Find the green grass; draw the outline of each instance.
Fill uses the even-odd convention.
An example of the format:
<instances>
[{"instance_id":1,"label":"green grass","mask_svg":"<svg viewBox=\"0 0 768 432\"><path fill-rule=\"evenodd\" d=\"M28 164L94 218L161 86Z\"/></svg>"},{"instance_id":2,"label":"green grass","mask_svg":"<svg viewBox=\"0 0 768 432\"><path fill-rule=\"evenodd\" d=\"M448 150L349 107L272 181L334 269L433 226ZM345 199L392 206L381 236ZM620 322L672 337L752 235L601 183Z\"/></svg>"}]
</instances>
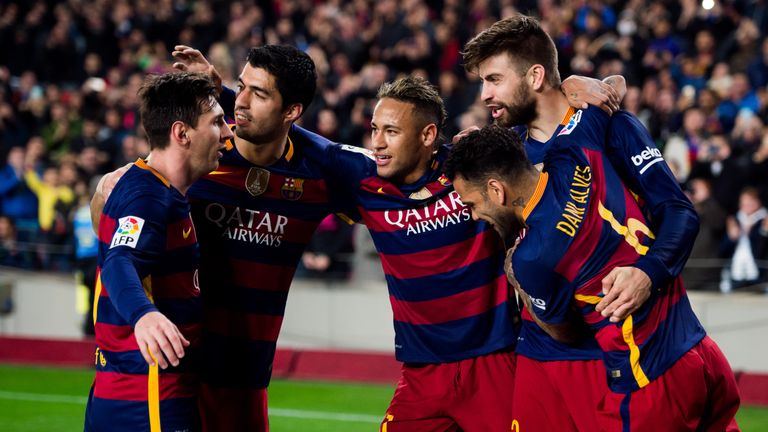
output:
<instances>
[{"instance_id":1,"label":"green grass","mask_svg":"<svg viewBox=\"0 0 768 432\"><path fill-rule=\"evenodd\" d=\"M311 430L320 432L375 431L393 393L394 386L283 380L274 380L270 388L270 423L272 432L295 432ZM82 430L85 401L93 378L93 371L89 370L0 365L0 429L4 432L28 432L77 431ZM736 417L743 432L757 432L768 431L768 408L742 407Z\"/></svg>"}]
</instances>

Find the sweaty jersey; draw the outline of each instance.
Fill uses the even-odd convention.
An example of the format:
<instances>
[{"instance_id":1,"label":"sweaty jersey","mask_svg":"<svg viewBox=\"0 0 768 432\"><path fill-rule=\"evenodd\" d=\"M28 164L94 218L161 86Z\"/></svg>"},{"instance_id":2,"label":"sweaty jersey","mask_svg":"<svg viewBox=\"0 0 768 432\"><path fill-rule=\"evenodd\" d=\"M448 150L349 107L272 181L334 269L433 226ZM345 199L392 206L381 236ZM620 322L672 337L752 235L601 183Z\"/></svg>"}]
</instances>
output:
<instances>
[{"instance_id":1,"label":"sweaty jersey","mask_svg":"<svg viewBox=\"0 0 768 432\"><path fill-rule=\"evenodd\" d=\"M332 210L331 197L317 161L324 155L326 140L314 140L294 132L299 128L295 126L291 129L285 152L279 160L268 167L255 166L240 155L233 145L228 146L217 169L197 181L188 193L201 247L201 280L205 313L203 347L204 382L214 387L266 388L270 380L277 339L283 319L288 293L295 271L304 249L318 225Z\"/></svg>"},{"instance_id":2,"label":"sweaty jersey","mask_svg":"<svg viewBox=\"0 0 768 432\"><path fill-rule=\"evenodd\" d=\"M452 185L442 173L442 166L450 147L442 146L426 175L411 184L398 186L376 175L376 166L370 154L358 148L343 145L329 147L328 178L334 179L333 188L352 196L362 221L367 225L380 258L388 286L394 321L396 359L409 363L441 363L455 361L513 348L517 334L514 323L518 310L503 272L504 250L502 240L489 224L472 221L470 211L461 202Z\"/></svg>"},{"instance_id":3,"label":"sweaty jersey","mask_svg":"<svg viewBox=\"0 0 768 432\"><path fill-rule=\"evenodd\" d=\"M589 127L602 128L602 138L591 143L595 149L602 152L623 183L635 194L650 226L658 235L647 254L641 256L633 266L641 269L651 278L652 290L662 289L679 274L688 258L698 227L698 217L690 202L679 187L648 133L636 117L623 111L612 114L607 124L593 124ZM521 334L517 349L518 353L537 360L588 360L601 358L600 350L594 341L588 340L576 347L557 342L535 324L526 310L523 310ZM590 107L586 110L579 112L569 109L553 136L546 142L537 141L528 135L525 127L519 127L515 130L523 137L529 160L535 165L542 164L561 133L566 135L582 122L590 122L600 114L597 107Z\"/></svg>"},{"instance_id":4,"label":"sweaty jersey","mask_svg":"<svg viewBox=\"0 0 768 432\"><path fill-rule=\"evenodd\" d=\"M609 118L596 108L576 113L572 118L572 126L562 129L547 153L535 194L523 212L528 229L513 258L515 276L529 297L536 315L546 324L560 324L565 322L574 303L586 322L595 332L595 338L601 349L610 388L618 392L629 392L643 387L665 372L672 364L704 337L704 331L692 310L679 278L667 282L664 287L652 291L651 296L641 307L622 322L613 324L594 310L602 295L602 280L614 267L635 265L649 250L656 238L635 198L624 185L601 148Z\"/></svg>"},{"instance_id":5,"label":"sweaty jersey","mask_svg":"<svg viewBox=\"0 0 768 432\"><path fill-rule=\"evenodd\" d=\"M142 160L138 160L117 184L103 210L99 226L99 249L94 314L96 344L96 377L88 403L86 418L86 430L140 431L195 429L197 418L198 352L202 314L198 276L199 249L188 203L184 196ZM170 366L164 370L148 365L140 353L133 330L137 321L150 311L159 311L175 324L191 344L177 367Z\"/></svg>"}]
</instances>

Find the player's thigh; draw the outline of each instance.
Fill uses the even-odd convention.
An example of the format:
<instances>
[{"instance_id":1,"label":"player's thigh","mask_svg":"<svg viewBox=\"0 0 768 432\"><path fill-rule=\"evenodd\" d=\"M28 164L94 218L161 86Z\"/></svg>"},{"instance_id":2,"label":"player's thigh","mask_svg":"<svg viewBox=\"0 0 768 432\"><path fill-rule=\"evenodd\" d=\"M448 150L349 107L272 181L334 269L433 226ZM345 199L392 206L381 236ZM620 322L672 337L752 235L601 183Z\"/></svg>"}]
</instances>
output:
<instances>
[{"instance_id":1,"label":"player's thigh","mask_svg":"<svg viewBox=\"0 0 768 432\"><path fill-rule=\"evenodd\" d=\"M730 366L724 355L715 342L707 336L694 349L702 358L705 364L705 377L707 385L708 397L707 404L704 410L704 415L699 426L698 430L704 432L718 432L722 431L733 432L740 431L734 417L740 405L740 399L737 382Z\"/></svg>"},{"instance_id":2,"label":"player's thigh","mask_svg":"<svg viewBox=\"0 0 768 432\"><path fill-rule=\"evenodd\" d=\"M602 430L607 432L665 430L684 432L685 431L696 431L706 408L708 396L704 360L691 349L679 359L670 369L641 389L627 393L607 392L598 410Z\"/></svg>"},{"instance_id":3,"label":"player's thigh","mask_svg":"<svg viewBox=\"0 0 768 432\"><path fill-rule=\"evenodd\" d=\"M461 430L453 419L446 417L425 418L417 419L397 419L393 414L387 414L380 427L380 432L457 432Z\"/></svg>"},{"instance_id":4,"label":"player's thigh","mask_svg":"<svg viewBox=\"0 0 768 432\"><path fill-rule=\"evenodd\" d=\"M204 432L218 432L241 431L264 432L269 430L267 408L268 404L267 389L215 387L202 383L200 391L199 404L200 414Z\"/></svg>"},{"instance_id":5,"label":"player's thigh","mask_svg":"<svg viewBox=\"0 0 768 432\"><path fill-rule=\"evenodd\" d=\"M516 432L541 431L554 431L577 432L576 427L566 408L567 404L559 390L552 383L549 378L545 363L518 355L517 360L516 373L513 397L513 421L510 429Z\"/></svg>"},{"instance_id":6,"label":"player's thigh","mask_svg":"<svg viewBox=\"0 0 768 432\"><path fill-rule=\"evenodd\" d=\"M517 355L513 352L499 352L460 361L461 372L459 378L459 387L460 397L451 407L449 414L455 419L464 432L510 431L513 420L513 402Z\"/></svg>"}]
</instances>

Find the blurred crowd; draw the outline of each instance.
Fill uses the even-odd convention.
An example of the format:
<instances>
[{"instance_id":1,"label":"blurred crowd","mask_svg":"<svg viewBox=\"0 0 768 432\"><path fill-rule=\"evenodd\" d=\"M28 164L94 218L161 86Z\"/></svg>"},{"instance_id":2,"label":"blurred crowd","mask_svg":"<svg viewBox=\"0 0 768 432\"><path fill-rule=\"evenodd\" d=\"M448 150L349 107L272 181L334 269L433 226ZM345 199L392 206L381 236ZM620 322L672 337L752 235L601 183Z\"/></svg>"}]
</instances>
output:
<instances>
[{"instance_id":1,"label":"blurred crowd","mask_svg":"<svg viewBox=\"0 0 768 432\"><path fill-rule=\"evenodd\" d=\"M623 105L643 121L683 187L688 190L702 218L702 228L686 275L690 286L727 289L766 280L768 221L763 203L768 203L768 0L703 1L485 0L242 0L136 0L0 1L0 247L0 265L68 271L95 255L95 240L87 228L87 201L98 176L149 152L137 116L137 89L145 74L171 70L173 45L182 44L200 49L222 74L225 84L233 87L249 47L265 44L293 44L311 55L319 71L319 91L300 123L333 140L364 146L369 145L369 122L378 86L400 74L413 73L426 77L439 88L448 109L445 139L471 125L483 126L489 115L478 97L479 82L462 68L460 49L469 38L498 19L520 11L540 18L559 48L561 75L577 74L601 78L613 74L625 75L629 89ZM304 257L310 271L316 264L313 257Z\"/></svg>"}]
</instances>

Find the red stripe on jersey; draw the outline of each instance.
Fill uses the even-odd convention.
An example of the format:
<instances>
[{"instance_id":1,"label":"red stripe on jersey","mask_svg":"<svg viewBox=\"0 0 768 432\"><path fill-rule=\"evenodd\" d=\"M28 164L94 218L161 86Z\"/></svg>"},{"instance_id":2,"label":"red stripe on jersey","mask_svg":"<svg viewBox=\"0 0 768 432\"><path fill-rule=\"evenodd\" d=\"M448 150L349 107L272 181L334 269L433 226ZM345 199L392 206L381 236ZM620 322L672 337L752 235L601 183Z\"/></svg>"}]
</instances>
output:
<instances>
[{"instance_id":1,"label":"red stripe on jersey","mask_svg":"<svg viewBox=\"0 0 768 432\"><path fill-rule=\"evenodd\" d=\"M395 255L380 254L384 273L400 279L406 279L430 276L441 273L448 272L464 267L489 257L498 251L499 239L495 231L488 229L464 241L452 244L439 248L407 254Z\"/></svg>"},{"instance_id":2,"label":"red stripe on jersey","mask_svg":"<svg viewBox=\"0 0 768 432\"><path fill-rule=\"evenodd\" d=\"M400 197L404 197L403 193L399 189L398 187L388 181L376 176L364 178L360 183L360 188L365 191L375 193L389 195Z\"/></svg>"},{"instance_id":3,"label":"red stripe on jersey","mask_svg":"<svg viewBox=\"0 0 768 432\"><path fill-rule=\"evenodd\" d=\"M169 224L167 227L166 250L170 250L182 247L193 245L197 242L196 232L193 224L191 218L188 217L182 220Z\"/></svg>"},{"instance_id":4,"label":"red stripe on jersey","mask_svg":"<svg viewBox=\"0 0 768 432\"><path fill-rule=\"evenodd\" d=\"M324 204L328 202L327 186L324 179L309 179L286 176L270 171L266 189L258 196L262 198L293 201L315 204ZM246 190L246 183L250 169L269 171L262 168L252 168L227 165L221 165L217 170L205 176L205 179L221 184L233 189L242 191Z\"/></svg>"},{"instance_id":5,"label":"red stripe on jersey","mask_svg":"<svg viewBox=\"0 0 768 432\"><path fill-rule=\"evenodd\" d=\"M657 299L651 310L641 323L635 323L635 328L634 332L635 342L639 345L643 344L658 328L661 323L666 320L671 309L675 307L679 300L685 294L679 277L674 280L674 283L670 284L666 287L668 294Z\"/></svg>"},{"instance_id":6,"label":"red stripe on jersey","mask_svg":"<svg viewBox=\"0 0 768 432\"><path fill-rule=\"evenodd\" d=\"M134 401L146 401L148 394L148 374L124 374L113 372L97 371L94 386L94 396L103 399ZM163 373L159 374L159 386L160 400L179 398L196 397L198 388L197 378L192 374Z\"/></svg>"},{"instance_id":7,"label":"red stripe on jersey","mask_svg":"<svg viewBox=\"0 0 768 432\"><path fill-rule=\"evenodd\" d=\"M102 213L99 224L98 233L98 237L101 242L108 245L112 243L112 238L117 227L117 221L104 213Z\"/></svg>"},{"instance_id":8,"label":"red stripe on jersey","mask_svg":"<svg viewBox=\"0 0 768 432\"><path fill-rule=\"evenodd\" d=\"M394 320L416 325L429 324L437 324L470 317L482 314L507 301L510 297L510 291L505 276L503 275L489 284L439 299L413 302L403 301L390 296L393 312Z\"/></svg>"},{"instance_id":9,"label":"red stripe on jersey","mask_svg":"<svg viewBox=\"0 0 768 432\"><path fill-rule=\"evenodd\" d=\"M195 276L196 270L159 276L157 275L152 275L152 293L154 298L163 298L170 299L172 298L185 299L197 297L201 294L196 286L197 282Z\"/></svg>"},{"instance_id":10,"label":"red stripe on jersey","mask_svg":"<svg viewBox=\"0 0 768 432\"><path fill-rule=\"evenodd\" d=\"M266 290L287 292L290 287L296 268L293 266L279 266L231 258L229 261L230 265L230 280L236 285L250 288Z\"/></svg>"},{"instance_id":11,"label":"red stripe on jersey","mask_svg":"<svg viewBox=\"0 0 768 432\"><path fill-rule=\"evenodd\" d=\"M206 311L205 321L206 331L214 334L251 340L255 340L275 342L277 340L283 320L283 316L277 315L253 314L246 313L229 309L217 308L211 308Z\"/></svg>"},{"instance_id":12,"label":"red stripe on jersey","mask_svg":"<svg viewBox=\"0 0 768 432\"><path fill-rule=\"evenodd\" d=\"M139 349L138 345L134 336L133 328L129 325L115 325L99 322L95 323L96 342L100 349L111 352L119 352L134 351Z\"/></svg>"}]
</instances>

